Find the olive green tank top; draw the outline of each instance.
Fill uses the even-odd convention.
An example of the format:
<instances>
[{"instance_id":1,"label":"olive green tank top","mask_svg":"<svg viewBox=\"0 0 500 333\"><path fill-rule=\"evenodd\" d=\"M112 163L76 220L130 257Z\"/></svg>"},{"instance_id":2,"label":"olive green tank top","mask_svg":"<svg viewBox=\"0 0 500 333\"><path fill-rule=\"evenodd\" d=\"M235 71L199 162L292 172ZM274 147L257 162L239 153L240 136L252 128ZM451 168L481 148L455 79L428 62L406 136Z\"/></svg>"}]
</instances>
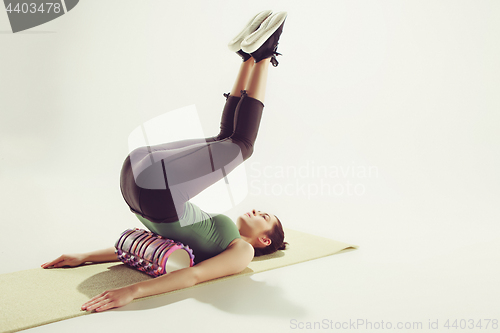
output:
<instances>
[{"instance_id":1,"label":"olive green tank top","mask_svg":"<svg viewBox=\"0 0 500 333\"><path fill-rule=\"evenodd\" d=\"M237 227L233 221L225 215L221 214L213 214L207 213L189 201L185 205L185 212L181 219L184 226L179 221L168 223L158 223L152 222L141 216L136 213L137 218L152 232L162 236L182 243L189 246L193 251L195 258L194 260L195 264L215 256L223 252L232 241L237 238L241 238Z\"/></svg>"}]
</instances>

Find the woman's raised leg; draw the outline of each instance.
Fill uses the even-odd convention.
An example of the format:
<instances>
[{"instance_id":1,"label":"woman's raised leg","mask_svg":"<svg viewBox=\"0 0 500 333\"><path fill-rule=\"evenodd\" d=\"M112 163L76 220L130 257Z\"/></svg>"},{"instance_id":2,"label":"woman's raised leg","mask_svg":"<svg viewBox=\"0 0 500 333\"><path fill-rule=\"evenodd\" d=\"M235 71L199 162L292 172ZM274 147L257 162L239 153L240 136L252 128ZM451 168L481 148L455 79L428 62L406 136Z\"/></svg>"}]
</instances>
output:
<instances>
[{"instance_id":1,"label":"woman's raised leg","mask_svg":"<svg viewBox=\"0 0 500 333\"><path fill-rule=\"evenodd\" d=\"M269 63L268 58L259 62L254 65L245 89L241 91L243 95L240 100L236 109L234 123L234 132L230 138L232 143L236 144L240 147L243 160L247 159L252 155L254 144L256 140L264 107L263 103L266 91Z\"/></svg>"},{"instance_id":2,"label":"woman's raised leg","mask_svg":"<svg viewBox=\"0 0 500 333\"><path fill-rule=\"evenodd\" d=\"M252 72L252 70L255 64L253 58L249 58L249 59L245 61L240 65L240 69L239 72L232 89L230 93L231 96L241 97L241 90L247 89L246 88L246 87Z\"/></svg>"},{"instance_id":3,"label":"woman's raised leg","mask_svg":"<svg viewBox=\"0 0 500 333\"><path fill-rule=\"evenodd\" d=\"M229 139L233 134L233 125L241 122L235 122L235 113L241 99L241 90L245 89L251 77L255 75L252 70L255 65L251 58L241 64L230 94L226 94L226 101L221 118L220 133L213 137L177 141L140 149L134 151L127 157L122 168L121 177L121 189L125 200L133 212L138 213L149 219L157 221L176 221L182 213L183 203L223 177L242 161L238 162L239 146ZM221 141L225 143L213 146L212 145Z\"/></svg>"},{"instance_id":4,"label":"woman's raised leg","mask_svg":"<svg viewBox=\"0 0 500 333\"><path fill-rule=\"evenodd\" d=\"M280 26L273 27L277 31L254 53L259 57L250 58L242 64L232 91L233 96L227 96L227 101L237 102L234 113L234 120L230 122L231 113L227 113L221 122L221 131L225 135L219 135L213 142L207 142L204 138L202 143L175 149L152 152L149 157L150 161L144 159L145 167L133 180L129 171L127 180L122 178L122 191L127 202L134 212L138 212L143 216L154 222L168 222L177 220L182 216L184 203L211 185L222 179L235 168L251 156L258 131L263 110L269 63L269 58L276 67L275 57L277 44L284 20L282 16ZM233 132L229 137L225 137L229 132L231 122L233 126ZM126 193L132 193L128 201ZM237 89L244 87L238 94ZM251 64L252 59L257 63Z\"/></svg>"},{"instance_id":5,"label":"woman's raised leg","mask_svg":"<svg viewBox=\"0 0 500 333\"><path fill-rule=\"evenodd\" d=\"M252 69L249 74L250 65L246 62L241 65L238 78L235 84L236 88L242 87L248 76L248 81L241 93L234 115L234 131L231 136L223 139L178 149L153 152L150 157L156 162L138 177L137 182L142 189L140 197L142 211L147 218L166 219L168 214L173 215L169 220L175 220L183 215L184 203L224 177L251 156L262 116L264 106L262 102L264 98L268 71L269 61L265 60L252 65Z\"/></svg>"},{"instance_id":6,"label":"woman's raised leg","mask_svg":"<svg viewBox=\"0 0 500 333\"><path fill-rule=\"evenodd\" d=\"M253 66L252 71L246 86L243 88L247 91L248 96L258 100L264 103L265 94L267 83L268 72L270 61L269 62L270 57L257 63Z\"/></svg>"}]
</instances>

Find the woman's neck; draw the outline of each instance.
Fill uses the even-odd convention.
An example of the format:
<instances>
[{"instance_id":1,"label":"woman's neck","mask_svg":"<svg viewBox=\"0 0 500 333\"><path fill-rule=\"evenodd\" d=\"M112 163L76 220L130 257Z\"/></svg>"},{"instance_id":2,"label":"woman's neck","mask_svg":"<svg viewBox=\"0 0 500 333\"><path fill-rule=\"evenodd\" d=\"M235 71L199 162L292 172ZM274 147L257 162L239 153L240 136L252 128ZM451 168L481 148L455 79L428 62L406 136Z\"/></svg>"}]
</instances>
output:
<instances>
[{"instance_id":1,"label":"woman's neck","mask_svg":"<svg viewBox=\"0 0 500 333\"><path fill-rule=\"evenodd\" d=\"M254 246L253 241L253 239L251 238L240 234L241 239L242 239L247 242L253 246Z\"/></svg>"}]
</instances>

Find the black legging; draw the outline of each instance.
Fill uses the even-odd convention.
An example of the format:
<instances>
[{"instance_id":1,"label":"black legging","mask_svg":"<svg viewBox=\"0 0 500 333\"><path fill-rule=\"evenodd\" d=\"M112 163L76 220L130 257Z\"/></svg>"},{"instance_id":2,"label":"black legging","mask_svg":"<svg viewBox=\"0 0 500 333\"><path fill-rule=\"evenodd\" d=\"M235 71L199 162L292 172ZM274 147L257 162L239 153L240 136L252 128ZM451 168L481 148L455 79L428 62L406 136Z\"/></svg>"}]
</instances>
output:
<instances>
[{"instance_id":1,"label":"black legging","mask_svg":"<svg viewBox=\"0 0 500 333\"><path fill-rule=\"evenodd\" d=\"M152 146L141 147L132 151L124 161L121 172L120 185L122 195L132 211L153 222L174 222L180 220L184 213L184 204L206 188L220 180L245 160L249 158L253 152L253 146L256 139L264 106L262 102L247 95L243 89L241 98L225 94L226 100L221 119L220 133L216 136L203 139L184 140Z\"/></svg>"}]
</instances>

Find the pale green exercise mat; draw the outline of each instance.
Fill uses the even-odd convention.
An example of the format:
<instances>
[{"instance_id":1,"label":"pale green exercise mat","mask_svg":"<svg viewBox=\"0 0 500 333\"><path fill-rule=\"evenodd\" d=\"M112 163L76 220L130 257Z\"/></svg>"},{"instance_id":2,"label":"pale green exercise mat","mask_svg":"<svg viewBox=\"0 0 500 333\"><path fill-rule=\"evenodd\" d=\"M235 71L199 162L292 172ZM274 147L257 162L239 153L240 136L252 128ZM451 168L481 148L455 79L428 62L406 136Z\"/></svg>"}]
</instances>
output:
<instances>
[{"instance_id":1,"label":"pale green exercise mat","mask_svg":"<svg viewBox=\"0 0 500 333\"><path fill-rule=\"evenodd\" d=\"M38 268L0 275L0 332L12 332L91 313L80 310L82 304L94 296L106 290L121 287L152 278L144 273L128 267L120 262L87 265L73 268L46 269ZM208 281L189 288L195 288L202 285L240 276L256 273L302 262L359 248L357 246L284 228L285 234L285 240L290 243L286 250L255 258L244 271L238 274ZM134 302L155 296L137 299Z\"/></svg>"}]
</instances>

